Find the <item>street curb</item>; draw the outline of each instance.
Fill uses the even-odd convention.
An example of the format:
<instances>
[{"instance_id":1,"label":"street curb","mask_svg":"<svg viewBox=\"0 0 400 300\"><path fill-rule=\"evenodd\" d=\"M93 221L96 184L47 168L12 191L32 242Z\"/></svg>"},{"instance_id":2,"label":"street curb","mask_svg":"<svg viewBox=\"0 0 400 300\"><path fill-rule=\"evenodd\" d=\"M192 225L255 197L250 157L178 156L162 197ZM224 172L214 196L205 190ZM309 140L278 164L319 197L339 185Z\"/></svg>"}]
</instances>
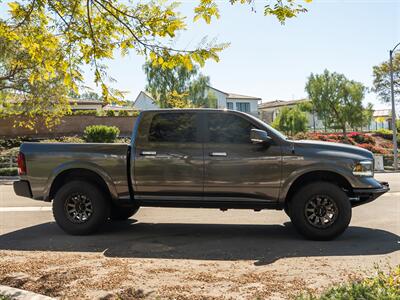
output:
<instances>
[{"instance_id":1,"label":"street curb","mask_svg":"<svg viewBox=\"0 0 400 300\"><path fill-rule=\"evenodd\" d=\"M56 298L53 298L46 296L27 291L20 289L10 287L6 286L0 285L0 295L1 295L9 297L14 300L53 300Z\"/></svg>"},{"instance_id":2,"label":"street curb","mask_svg":"<svg viewBox=\"0 0 400 300\"><path fill-rule=\"evenodd\" d=\"M12 182L19 180L19 176L0 176L0 185L10 185L14 183Z\"/></svg>"}]
</instances>

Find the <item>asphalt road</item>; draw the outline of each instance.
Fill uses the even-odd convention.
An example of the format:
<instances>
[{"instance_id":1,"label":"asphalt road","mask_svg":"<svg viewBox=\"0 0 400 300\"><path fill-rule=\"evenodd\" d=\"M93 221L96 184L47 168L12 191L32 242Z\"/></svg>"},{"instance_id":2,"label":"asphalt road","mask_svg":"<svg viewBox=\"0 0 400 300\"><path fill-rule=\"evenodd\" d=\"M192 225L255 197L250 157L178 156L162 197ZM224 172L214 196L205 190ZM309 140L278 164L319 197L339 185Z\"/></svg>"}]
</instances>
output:
<instances>
[{"instance_id":1,"label":"asphalt road","mask_svg":"<svg viewBox=\"0 0 400 300\"><path fill-rule=\"evenodd\" d=\"M256 212L245 210L230 210L224 213L218 210L206 209L144 208L127 222L108 223L98 234L84 237L66 235L54 224L50 204L14 196L11 185L0 185L0 266L2 258L12 260L15 253L27 255L39 255L44 252L49 257L62 253L62 255L101 255L101 259L127 259L126 264L133 266L139 264L144 271L149 258L152 265L166 266L172 262L179 272L162 281L168 287L175 286L186 272L193 271L194 265L204 262L199 268L204 268L203 273L224 275L227 282L233 273L242 274L264 270L273 270L283 280L300 278L305 281L304 287L322 287L338 280L346 279L345 273L368 270L376 263L384 267L400 264L400 173L376 174L379 180L388 181L392 190L373 202L353 209L353 216L349 229L335 241L323 242L307 241L297 234L286 215L281 211L266 211ZM149 273L142 273L147 280L142 283L145 291L156 291L156 295L163 295L160 291L158 279L160 275L149 277ZM215 290L216 296L229 295L245 298L252 298L255 294L239 288L238 294L228 292L224 285ZM61 290L52 296L71 296L72 287L66 291ZM197 281L193 281L188 289L195 287ZM205 286L213 284L207 281L200 283ZM316 265L314 261L323 261ZM231 269L235 262L235 270Z\"/></svg>"}]
</instances>

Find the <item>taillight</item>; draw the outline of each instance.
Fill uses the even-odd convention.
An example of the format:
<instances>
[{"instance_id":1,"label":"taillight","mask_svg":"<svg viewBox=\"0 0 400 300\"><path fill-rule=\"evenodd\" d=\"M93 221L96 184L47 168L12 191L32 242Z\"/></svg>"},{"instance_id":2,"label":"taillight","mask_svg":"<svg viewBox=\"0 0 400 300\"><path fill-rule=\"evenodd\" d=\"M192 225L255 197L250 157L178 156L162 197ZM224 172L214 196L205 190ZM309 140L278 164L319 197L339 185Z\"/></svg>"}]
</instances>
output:
<instances>
[{"instance_id":1,"label":"taillight","mask_svg":"<svg viewBox=\"0 0 400 300\"><path fill-rule=\"evenodd\" d=\"M26 163L24 154L21 152L20 151L17 158L18 170L18 174L21 175L26 175L27 171L26 167Z\"/></svg>"}]
</instances>

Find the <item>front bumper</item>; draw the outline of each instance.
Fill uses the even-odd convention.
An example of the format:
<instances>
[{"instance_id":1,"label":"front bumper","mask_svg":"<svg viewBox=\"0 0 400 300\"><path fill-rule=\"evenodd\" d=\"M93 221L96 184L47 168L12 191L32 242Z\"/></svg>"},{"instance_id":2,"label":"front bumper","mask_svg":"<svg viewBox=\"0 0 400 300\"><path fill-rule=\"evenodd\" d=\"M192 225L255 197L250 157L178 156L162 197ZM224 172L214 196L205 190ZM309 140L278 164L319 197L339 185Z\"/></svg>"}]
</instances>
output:
<instances>
[{"instance_id":1,"label":"front bumper","mask_svg":"<svg viewBox=\"0 0 400 300\"><path fill-rule=\"evenodd\" d=\"M371 202L390 190L389 185L387 182L379 182L380 186L379 188L375 188L371 189L372 188L358 189L353 189L353 191L350 197L349 197L352 207L354 207L367 203Z\"/></svg>"},{"instance_id":2,"label":"front bumper","mask_svg":"<svg viewBox=\"0 0 400 300\"><path fill-rule=\"evenodd\" d=\"M33 198L31 188L29 182L24 180L18 180L20 181L15 181L13 184L14 191L16 195L24 197Z\"/></svg>"}]
</instances>

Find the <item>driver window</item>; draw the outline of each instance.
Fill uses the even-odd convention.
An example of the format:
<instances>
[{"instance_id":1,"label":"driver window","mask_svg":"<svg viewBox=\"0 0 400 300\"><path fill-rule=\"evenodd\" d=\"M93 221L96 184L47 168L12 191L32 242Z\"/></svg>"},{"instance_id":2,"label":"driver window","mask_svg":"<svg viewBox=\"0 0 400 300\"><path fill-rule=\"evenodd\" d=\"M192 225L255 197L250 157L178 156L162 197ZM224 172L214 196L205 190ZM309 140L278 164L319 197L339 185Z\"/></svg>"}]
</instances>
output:
<instances>
[{"instance_id":1,"label":"driver window","mask_svg":"<svg viewBox=\"0 0 400 300\"><path fill-rule=\"evenodd\" d=\"M214 114L210 113L212 114L208 114L208 123L209 139L209 143L234 144L246 144L251 143L250 138L250 132L252 128L256 128L252 123L243 118L239 116L234 114L224 113L218 113Z\"/></svg>"}]
</instances>

